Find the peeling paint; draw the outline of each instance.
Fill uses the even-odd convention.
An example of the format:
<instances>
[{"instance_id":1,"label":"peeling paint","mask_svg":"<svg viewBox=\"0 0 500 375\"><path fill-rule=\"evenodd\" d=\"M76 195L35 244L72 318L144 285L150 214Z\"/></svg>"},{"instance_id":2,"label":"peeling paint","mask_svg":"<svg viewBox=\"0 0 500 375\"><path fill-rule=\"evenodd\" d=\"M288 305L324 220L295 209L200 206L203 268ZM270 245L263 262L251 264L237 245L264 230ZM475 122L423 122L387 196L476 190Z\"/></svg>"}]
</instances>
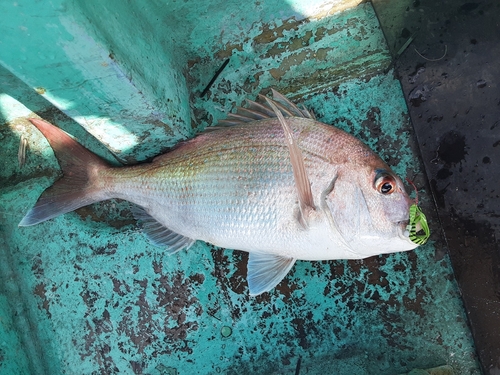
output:
<instances>
[{"instance_id":1,"label":"peeling paint","mask_svg":"<svg viewBox=\"0 0 500 375\"><path fill-rule=\"evenodd\" d=\"M242 42L236 48L232 40L223 49L224 53L220 55L220 46L214 45L211 53L216 59L222 56L231 58L229 64L211 89L208 99L197 98L195 93L200 92L203 86L197 83L211 78L214 67L221 64L222 60L199 60L191 64L188 73L188 84L191 88L193 105L196 109L196 119L199 127L210 125L224 116L223 110L228 113L235 104L240 104L245 97L255 97L260 90L273 86L291 97L307 95L338 85L348 78L363 77L378 73L391 62L375 16L372 7L368 4L337 16L314 21L291 18L280 23L256 24L245 35ZM227 54L230 49L232 54Z\"/></svg>"}]
</instances>

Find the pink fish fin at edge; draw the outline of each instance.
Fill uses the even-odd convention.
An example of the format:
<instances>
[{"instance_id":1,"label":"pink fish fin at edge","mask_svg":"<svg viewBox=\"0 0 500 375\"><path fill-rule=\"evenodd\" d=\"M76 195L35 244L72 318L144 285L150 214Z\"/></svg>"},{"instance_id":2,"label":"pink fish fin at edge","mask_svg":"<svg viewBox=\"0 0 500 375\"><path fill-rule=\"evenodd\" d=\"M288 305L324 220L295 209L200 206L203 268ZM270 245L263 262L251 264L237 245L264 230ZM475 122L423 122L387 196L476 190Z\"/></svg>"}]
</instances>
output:
<instances>
[{"instance_id":1,"label":"pink fish fin at edge","mask_svg":"<svg viewBox=\"0 0 500 375\"><path fill-rule=\"evenodd\" d=\"M108 163L81 145L62 130L44 120L32 118L28 120L42 133L49 143L58 161L63 173L63 177L55 182L52 186L46 189L39 198L35 205L25 216L18 226L27 226L34 225L79 208L108 198L95 188L94 182L100 171L111 167Z\"/></svg>"},{"instance_id":2,"label":"pink fish fin at edge","mask_svg":"<svg viewBox=\"0 0 500 375\"><path fill-rule=\"evenodd\" d=\"M310 182L306 170L302 153L295 140L291 129L282 114L272 101L269 101L269 104L275 111L285 133L285 138L289 148L290 158L292 166L296 188L298 193L301 213L303 218L307 220L308 214L310 210L315 210L314 200L313 199Z\"/></svg>"},{"instance_id":3,"label":"pink fish fin at edge","mask_svg":"<svg viewBox=\"0 0 500 375\"><path fill-rule=\"evenodd\" d=\"M288 273L296 261L294 258L284 257L265 253L253 252L249 254L249 259L247 267L248 271L247 278L249 289L249 294L252 296L257 296L272 289L282 281L282 280Z\"/></svg>"},{"instance_id":4,"label":"pink fish fin at edge","mask_svg":"<svg viewBox=\"0 0 500 375\"><path fill-rule=\"evenodd\" d=\"M193 245L196 240L181 235L169 229L155 219L142 207L133 204L131 210L143 232L152 244L159 247L166 247L166 250L170 255L184 249L188 249Z\"/></svg>"}]
</instances>

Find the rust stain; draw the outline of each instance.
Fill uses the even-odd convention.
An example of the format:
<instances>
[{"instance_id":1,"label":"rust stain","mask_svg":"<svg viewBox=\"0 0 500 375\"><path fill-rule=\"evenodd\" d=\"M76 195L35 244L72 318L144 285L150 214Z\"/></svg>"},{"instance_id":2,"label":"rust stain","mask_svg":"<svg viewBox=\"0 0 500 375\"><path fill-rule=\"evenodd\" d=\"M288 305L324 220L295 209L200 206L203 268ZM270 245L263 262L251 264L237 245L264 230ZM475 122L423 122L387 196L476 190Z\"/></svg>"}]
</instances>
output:
<instances>
[{"instance_id":1,"label":"rust stain","mask_svg":"<svg viewBox=\"0 0 500 375\"><path fill-rule=\"evenodd\" d=\"M309 30L302 36L291 39L281 43L277 43L270 48L266 53L266 57L273 57L281 54L285 52L292 52L302 48L308 47L310 45L313 34L312 31Z\"/></svg>"},{"instance_id":2,"label":"rust stain","mask_svg":"<svg viewBox=\"0 0 500 375\"><path fill-rule=\"evenodd\" d=\"M215 57L220 60L224 60L230 57L233 53L233 51L243 51L243 45L242 43L234 44L229 43L225 45L223 50L221 50L215 54Z\"/></svg>"},{"instance_id":3,"label":"rust stain","mask_svg":"<svg viewBox=\"0 0 500 375\"><path fill-rule=\"evenodd\" d=\"M193 59L188 60L187 65L188 65L188 69L190 69L194 66L200 63L201 63L202 60L201 57L198 56Z\"/></svg>"},{"instance_id":4,"label":"rust stain","mask_svg":"<svg viewBox=\"0 0 500 375\"><path fill-rule=\"evenodd\" d=\"M268 25L265 25L261 34L260 34L253 39L256 44L267 44L273 42L279 38L283 37L285 31L296 30L304 23L308 22L308 20L302 20L298 21L293 17L286 20L284 20L282 25L278 27L272 28Z\"/></svg>"},{"instance_id":5,"label":"rust stain","mask_svg":"<svg viewBox=\"0 0 500 375\"><path fill-rule=\"evenodd\" d=\"M286 72L281 69L272 68L274 69L270 69L269 72L273 78L279 81L280 79Z\"/></svg>"},{"instance_id":6,"label":"rust stain","mask_svg":"<svg viewBox=\"0 0 500 375\"><path fill-rule=\"evenodd\" d=\"M424 317L425 313L425 311L423 307L424 303L424 295L423 291L419 288L417 288L416 293L416 298L412 299L407 296L403 296L403 300L404 306L407 310L415 312L415 313L421 317Z\"/></svg>"},{"instance_id":7,"label":"rust stain","mask_svg":"<svg viewBox=\"0 0 500 375\"><path fill-rule=\"evenodd\" d=\"M46 296L46 286L44 283L40 283L35 286L34 290L34 294L38 296L41 300L41 305L39 302L39 308L44 310L49 318L50 319L51 318L51 314L49 310L49 302Z\"/></svg>"}]
</instances>

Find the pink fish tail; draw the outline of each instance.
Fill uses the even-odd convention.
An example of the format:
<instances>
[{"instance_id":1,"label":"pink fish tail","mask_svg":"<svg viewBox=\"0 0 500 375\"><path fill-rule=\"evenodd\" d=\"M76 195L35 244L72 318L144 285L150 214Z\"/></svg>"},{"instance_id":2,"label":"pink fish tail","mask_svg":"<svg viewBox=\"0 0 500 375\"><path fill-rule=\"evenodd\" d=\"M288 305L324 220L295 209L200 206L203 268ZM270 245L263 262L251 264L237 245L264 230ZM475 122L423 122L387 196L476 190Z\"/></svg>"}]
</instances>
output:
<instances>
[{"instance_id":1,"label":"pink fish tail","mask_svg":"<svg viewBox=\"0 0 500 375\"><path fill-rule=\"evenodd\" d=\"M53 150L63 172L63 177L57 181L43 192L36 204L26 215L19 224L19 226L30 226L50 219L89 204L102 200L107 199L96 185L96 178L103 169L111 168L109 164L96 155L85 148L63 131L55 126L43 120L34 118L28 120L45 136Z\"/></svg>"}]
</instances>

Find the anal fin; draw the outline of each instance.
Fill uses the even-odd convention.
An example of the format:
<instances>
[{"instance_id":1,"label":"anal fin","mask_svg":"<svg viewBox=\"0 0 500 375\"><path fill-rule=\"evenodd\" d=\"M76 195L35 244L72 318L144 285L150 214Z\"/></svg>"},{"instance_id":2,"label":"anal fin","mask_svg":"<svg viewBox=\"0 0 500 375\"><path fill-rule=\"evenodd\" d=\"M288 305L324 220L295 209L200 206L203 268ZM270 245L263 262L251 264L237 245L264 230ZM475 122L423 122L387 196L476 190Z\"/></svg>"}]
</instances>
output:
<instances>
[{"instance_id":1,"label":"anal fin","mask_svg":"<svg viewBox=\"0 0 500 375\"><path fill-rule=\"evenodd\" d=\"M170 254L173 254L183 249L187 249L193 245L196 240L181 235L169 229L160 223L148 213L140 206L132 205L132 211L144 233L152 244L159 247L166 247L166 251Z\"/></svg>"},{"instance_id":2,"label":"anal fin","mask_svg":"<svg viewBox=\"0 0 500 375\"><path fill-rule=\"evenodd\" d=\"M285 277L293 266L296 260L295 258L284 257L271 254L253 252L249 254L249 259L247 267L248 271L247 278L249 288L251 296L256 296L272 289Z\"/></svg>"}]
</instances>

